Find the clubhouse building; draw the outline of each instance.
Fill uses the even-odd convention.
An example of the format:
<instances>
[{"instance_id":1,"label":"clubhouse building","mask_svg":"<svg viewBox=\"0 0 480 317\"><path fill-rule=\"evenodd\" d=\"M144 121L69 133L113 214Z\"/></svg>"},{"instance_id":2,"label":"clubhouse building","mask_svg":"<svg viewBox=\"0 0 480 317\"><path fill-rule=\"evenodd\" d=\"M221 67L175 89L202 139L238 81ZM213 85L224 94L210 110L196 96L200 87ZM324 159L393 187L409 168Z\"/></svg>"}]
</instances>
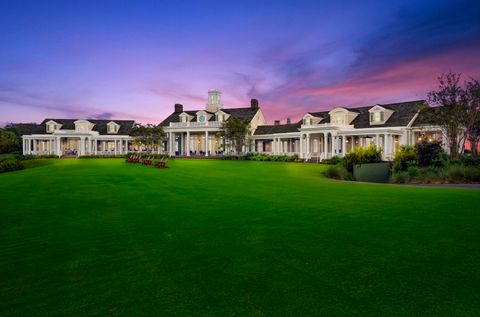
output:
<instances>
[{"instance_id":1,"label":"clubhouse building","mask_svg":"<svg viewBox=\"0 0 480 317\"><path fill-rule=\"evenodd\" d=\"M153 149L155 152L168 154L172 156L220 156L234 151L225 140L217 135L224 122L236 117L250 123L250 130L247 144L241 152L256 152L277 155L298 155L301 159L321 161L336 156L343 156L357 147L367 146L373 143L382 149L383 160L391 160L401 145L411 145L423 140L442 140L442 132L439 127L431 125L420 111L421 107L427 106L426 101L421 100L387 104L377 104L359 107L334 107L328 111L308 112L297 122L291 122L288 118L284 124L277 121L272 125L268 125L256 99L251 100L249 107L239 108L224 108L221 102L221 93L217 91L209 91L207 105L199 110L184 110L182 104L175 104L173 113L160 123L165 133L165 138L161 147ZM129 120L52 119L44 119L33 134L23 136L23 154L51 154L61 156L106 155L124 154L145 150L142 146L134 145L134 139L129 135L136 122Z\"/></svg>"}]
</instances>

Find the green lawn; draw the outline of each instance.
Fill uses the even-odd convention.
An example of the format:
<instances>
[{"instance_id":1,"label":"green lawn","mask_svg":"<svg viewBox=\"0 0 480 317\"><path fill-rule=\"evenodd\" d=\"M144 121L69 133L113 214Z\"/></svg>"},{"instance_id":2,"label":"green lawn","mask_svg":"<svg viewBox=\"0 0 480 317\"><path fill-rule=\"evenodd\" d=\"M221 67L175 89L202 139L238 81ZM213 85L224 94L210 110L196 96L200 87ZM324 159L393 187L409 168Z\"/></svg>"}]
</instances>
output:
<instances>
[{"instance_id":1,"label":"green lawn","mask_svg":"<svg viewBox=\"0 0 480 317\"><path fill-rule=\"evenodd\" d=\"M316 316L435 315L452 316L478 315L480 308L480 190L421 188L337 182L323 178L320 165L291 163L184 160L170 161L170 168L163 170L125 163L121 160L109 159L92 160L66 159L42 161L29 169L0 175L0 316Z\"/></svg>"}]
</instances>

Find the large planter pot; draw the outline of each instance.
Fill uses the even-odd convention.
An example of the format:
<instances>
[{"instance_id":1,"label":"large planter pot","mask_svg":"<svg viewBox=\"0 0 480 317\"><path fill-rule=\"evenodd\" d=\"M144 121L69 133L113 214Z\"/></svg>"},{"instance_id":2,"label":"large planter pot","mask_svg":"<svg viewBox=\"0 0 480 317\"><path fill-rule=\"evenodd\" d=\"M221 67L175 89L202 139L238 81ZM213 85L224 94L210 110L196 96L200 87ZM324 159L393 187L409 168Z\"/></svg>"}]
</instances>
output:
<instances>
[{"instance_id":1,"label":"large planter pot","mask_svg":"<svg viewBox=\"0 0 480 317\"><path fill-rule=\"evenodd\" d=\"M384 183L388 182L390 175L390 163L386 162L382 162L380 163L373 163L354 165L353 173L354 177L357 181L370 182L380 183Z\"/></svg>"}]
</instances>

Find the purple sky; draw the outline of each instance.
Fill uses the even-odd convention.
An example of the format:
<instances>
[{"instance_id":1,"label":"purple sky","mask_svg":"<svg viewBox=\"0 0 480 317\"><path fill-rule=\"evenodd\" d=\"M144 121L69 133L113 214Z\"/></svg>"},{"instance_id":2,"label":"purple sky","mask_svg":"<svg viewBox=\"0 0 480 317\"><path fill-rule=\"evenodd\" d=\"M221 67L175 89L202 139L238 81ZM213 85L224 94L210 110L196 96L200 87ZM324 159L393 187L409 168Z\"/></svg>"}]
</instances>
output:
<instances>
[{"instance_id":1,"label":"purple sky","mask_svg":"<svg viewBox=\"0 0 480 317\"><path fill-rule=\"evenodd\" d=\"M47 117L78 118L134 119L141 122L158 123L172 111L174 103L182 103L186 109L204 108L208 89L221 89L225 108L248 106L250 98L257 98L268 120L291 118L297 119L307 111L318 111L336 106L360 106L425 98L427 92L436 86L436 77L444 71L462 72L465 78L480 78L480 1L330 1L23 1L0 0L0 124L8 122L38 122Z\"/></svg>"}]
</instances>

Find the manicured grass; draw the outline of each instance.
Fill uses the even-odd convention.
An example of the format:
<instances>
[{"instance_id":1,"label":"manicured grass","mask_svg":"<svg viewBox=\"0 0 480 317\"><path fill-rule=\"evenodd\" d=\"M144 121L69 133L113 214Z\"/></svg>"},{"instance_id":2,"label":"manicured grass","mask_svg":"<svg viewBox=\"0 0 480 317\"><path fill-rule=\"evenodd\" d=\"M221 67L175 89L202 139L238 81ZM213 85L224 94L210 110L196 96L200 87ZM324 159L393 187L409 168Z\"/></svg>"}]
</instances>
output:
<instances>
[{"instance_id":1,"label":"manicured grass","mask_svg":"<svg viewBox=\"0 0 480 317\"><path fill-rule=\"evenodd\" d=\"M477 315L480 310L480 192L475 190L420 188L338 182L321 177L323 166L289 163L184 160L170 161L170 168L163 170L125 163L117 159L78 160L80 159L46 160L32 168L0 175L0 316L318 316L434 315L455 316Z\"/></svg>"}]
</instances>

